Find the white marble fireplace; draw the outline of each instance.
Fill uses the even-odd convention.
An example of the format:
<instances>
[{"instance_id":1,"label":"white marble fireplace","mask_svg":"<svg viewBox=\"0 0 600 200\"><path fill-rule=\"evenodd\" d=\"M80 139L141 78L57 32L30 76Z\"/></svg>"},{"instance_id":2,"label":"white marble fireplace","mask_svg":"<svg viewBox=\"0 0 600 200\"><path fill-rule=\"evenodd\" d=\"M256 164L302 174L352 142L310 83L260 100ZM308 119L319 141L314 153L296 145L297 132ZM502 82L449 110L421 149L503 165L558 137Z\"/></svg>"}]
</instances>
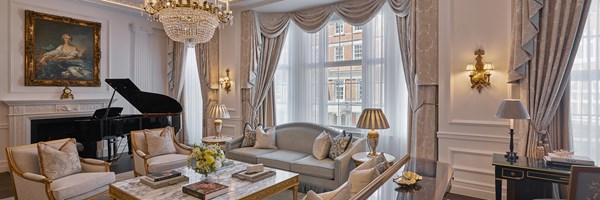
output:
<instances>
[{"instance_id":1,"label":"white marble fireplace","mask_svg":"<svg viewBox=\"0 0 600 200\"><path fill-rule=\"evenodd\" d=\"M74 100L1 100L8 106L9 130L9 137L8 146L13 146L27 144L31 143L31 120L50 119L61 118L78 117L91 116L96 109L107 107L109 99L76 99Z\"/></svg>"}]
</instances>

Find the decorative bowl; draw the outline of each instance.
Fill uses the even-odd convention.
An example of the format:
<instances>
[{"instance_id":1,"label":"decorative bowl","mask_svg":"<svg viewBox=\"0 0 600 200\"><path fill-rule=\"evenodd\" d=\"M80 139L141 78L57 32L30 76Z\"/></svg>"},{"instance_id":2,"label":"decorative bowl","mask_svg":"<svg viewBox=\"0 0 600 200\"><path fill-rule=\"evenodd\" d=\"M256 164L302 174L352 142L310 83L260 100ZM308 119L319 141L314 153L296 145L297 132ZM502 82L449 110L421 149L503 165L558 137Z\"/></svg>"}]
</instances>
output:
<instances>
[{"instance_id":1,"label":"decorative bowl","mask_svg":"<svg viewBox=\"0 0 600 200\"><path fill-rule=\"evenodd\" d=\"M403 176L407 178L408 179L413 179L417 181L422 180L423 177L413 172L408 171L404 171L406 172L403 172Z\"/></svg>"}]
</instances>

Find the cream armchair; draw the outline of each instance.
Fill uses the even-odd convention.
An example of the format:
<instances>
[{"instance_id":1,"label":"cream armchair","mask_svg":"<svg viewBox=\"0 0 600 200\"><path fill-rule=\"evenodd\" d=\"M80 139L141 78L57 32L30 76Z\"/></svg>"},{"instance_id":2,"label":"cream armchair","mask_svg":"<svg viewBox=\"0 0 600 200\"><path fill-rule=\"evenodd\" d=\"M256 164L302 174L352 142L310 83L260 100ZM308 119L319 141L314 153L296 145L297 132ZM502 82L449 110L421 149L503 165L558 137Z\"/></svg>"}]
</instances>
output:
<instances>
[{"instance_id":1,"label":"cream armchair","mask_svg":"<svg viewBox=\"0 0 600 200\"><path fill-rule=\"evenodd\" d=\"M80 158L81 172L53 180L42 175L39 162L37 144L26 145L6 148L6 151L9 164L10 172L13 182L15 199L83 199L91 197L107 190L109 184L115 181L115 176L114 172L109 172L110 163L94 159ZM70 139L61 139L52 141L44 142L50 146L57 149Z\"/></svg>"},{"instance_id":2,"label":"cream armchair","mask_svg":"<svg viewBox=\"0 0 600 200\"><path fill-rule=\"evenodd\" d=\"M154 173L182 167L186 165L188 155L190 155L192 150L189 146L179 143L176 139L173 131L172 137L176 151L176 154L169 154L150 157L148 153L144 132L143 130L131 131L131 135L134 163L134 176L141 176L146 175L150 173ZM166 128L158 128L156 129L149 129L153 134L158 135Z\"/></svg>"}]
</instances>

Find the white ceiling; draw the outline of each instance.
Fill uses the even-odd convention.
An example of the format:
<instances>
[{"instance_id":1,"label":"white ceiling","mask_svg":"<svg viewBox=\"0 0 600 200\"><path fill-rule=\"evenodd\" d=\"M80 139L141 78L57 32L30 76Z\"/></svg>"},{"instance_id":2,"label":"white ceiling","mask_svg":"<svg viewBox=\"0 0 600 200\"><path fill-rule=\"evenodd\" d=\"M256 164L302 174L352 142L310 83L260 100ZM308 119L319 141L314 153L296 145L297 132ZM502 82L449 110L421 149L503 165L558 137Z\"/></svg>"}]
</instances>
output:
<instances>
[{"instance_id":1,"label":"white ceiling","mask_svg":"<svg viewBox=\"0 0 600 200\"><path fill-rule=\"evenodd\" d=\"M260 12L287 12L296 10L300 10L320 6L344 0L231 0L231 8L234 10L254 10ZM100 1L119 6L130 8L139 9L140 5L144 4L144 0L100 0Z\"/></svg>"}]
</instances>

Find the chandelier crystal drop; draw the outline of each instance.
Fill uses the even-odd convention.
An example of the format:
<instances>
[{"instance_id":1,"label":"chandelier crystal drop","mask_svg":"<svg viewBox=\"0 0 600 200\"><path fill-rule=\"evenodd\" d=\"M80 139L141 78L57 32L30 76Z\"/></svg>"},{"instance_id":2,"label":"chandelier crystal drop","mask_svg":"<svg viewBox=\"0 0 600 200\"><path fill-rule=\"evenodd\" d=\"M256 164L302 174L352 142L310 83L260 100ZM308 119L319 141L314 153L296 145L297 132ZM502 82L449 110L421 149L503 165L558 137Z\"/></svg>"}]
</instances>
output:
<instances>
[{"instance_id":1,"label":"chandelier crystal drop","mask_svg":"<svg viewBox=\"0 0 600 200\"><path fill-rule=\"evenodd\" d=\"M185 43L192 46L198 43L206 43L212 38L215 30L221 24L231 24L233 19L232 12L229 8L229 0L215 0L211 3L204 0L145 0L142 7L152 20L157 20L163 24L166 33L172 40ZM227 10L220 9L224 3Z\"/></svg>"}]
</instances>

